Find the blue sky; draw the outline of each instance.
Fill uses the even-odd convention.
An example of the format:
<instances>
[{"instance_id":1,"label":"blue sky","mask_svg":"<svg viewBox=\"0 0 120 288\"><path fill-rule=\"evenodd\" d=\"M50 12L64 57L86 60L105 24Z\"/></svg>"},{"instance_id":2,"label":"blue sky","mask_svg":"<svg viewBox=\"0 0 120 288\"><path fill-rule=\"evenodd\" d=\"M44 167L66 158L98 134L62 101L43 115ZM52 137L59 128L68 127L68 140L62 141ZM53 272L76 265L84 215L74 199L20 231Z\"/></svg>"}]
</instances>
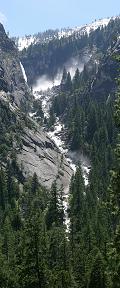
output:
<instances>
[{"instance_id":1,"label":"blue sky","mask_svg":"<svg viewBox=\"0 0 120 288\"><path fill-rule=\"evenodd\" d=\"M27 34L33 34L51 28L55 29L56 28L69 27L80 26L93 21L97 19L103 18L111 16L115 16L120 14L120 0L1 0L0 7L0 22L3 22L5 27L6 31L9 31L11 36L21 36Z\"/></svg>"}]
</instances>

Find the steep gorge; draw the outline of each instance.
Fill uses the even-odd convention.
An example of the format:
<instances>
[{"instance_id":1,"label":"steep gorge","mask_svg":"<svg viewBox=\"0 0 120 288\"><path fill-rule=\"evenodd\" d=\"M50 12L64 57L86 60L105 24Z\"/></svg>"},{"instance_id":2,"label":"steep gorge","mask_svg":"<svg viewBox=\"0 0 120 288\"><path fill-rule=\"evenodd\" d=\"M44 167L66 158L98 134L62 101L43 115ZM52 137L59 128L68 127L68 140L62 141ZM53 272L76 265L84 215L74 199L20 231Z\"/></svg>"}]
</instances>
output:
<instances>
[{"instance_id":1,"label":"steep gorge","mask_svg":"<svg viewBox=\"0 0 120 288\"><path fill-rule=\"evenodd\" d=\"M37 173L40 183L48 188L50 188L53 181L57 178L59 185L63 185L68 187L72 173L72 171L65 159L63 157L62 170L61 172L61 154L59 150L53 141L48 136L38 124L29 117L28 113L33 100L33 96L27 84L25 76L25 71L20 61L17 49L12 41L8 38L2 25L0 27L0 47L1 51L0 58L0 92L1 114L1 122L3 127L3 120L5 124L4 130L6 131L6 137L9 138L12 132L7 127L7 119L2 120L7 110L9 121L9 126L13 124L11 119L14 118L14 124L12 138L12 142L6 147L6 142L5 133L3 130L3 137L1 134L1 144L4 145L5 153L5 158L1 156L1 163L6 162L10 157L11 161L13 152L16 153L19 168L23 174L24 178L31 176L35 173ZM11 118L9 118L9 113L11 114Z\"/></svg>"}]
</instances>

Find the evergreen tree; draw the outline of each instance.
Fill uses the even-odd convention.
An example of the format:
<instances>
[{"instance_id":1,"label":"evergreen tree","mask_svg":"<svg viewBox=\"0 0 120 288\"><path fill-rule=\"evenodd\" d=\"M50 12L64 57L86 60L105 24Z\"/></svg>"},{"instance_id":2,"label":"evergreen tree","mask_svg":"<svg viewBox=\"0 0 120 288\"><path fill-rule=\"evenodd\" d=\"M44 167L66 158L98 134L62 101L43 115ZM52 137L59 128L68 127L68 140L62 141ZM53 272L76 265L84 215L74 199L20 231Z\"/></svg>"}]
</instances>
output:
<instances>
[{"instance_id":1,"label":"evergreen tree","mask_svg":"<svg viewBox=\"0 0 120 288\"><path fill-rule=\"evenodd\" d=\"M64 218L63 205L63 197L62 192L60 193L61 195L59 195L59 192L58 190L56 181L55 180L51 188L50 202L49 204L47 213L46 218L47 228L51 228L54 223L55 225L56 226L60 226L58 225L62 224ZM59 200L59 196L60 196L60 203Z\"/></svg>"},{"instance_id":2,"label":"evergreen tree","mask_svg":"<svg viewBox=\"0 0 120 288\"><path fill-rule=\"evenodd\" d=\"M0 205L3 210L7 207L8 203L8 197L7 182L7 177L5 171L4 172L2 168L0 171Z\"/></svg>"},{"instance_id":3,"label":"evergreen tree","mask_svg":"<svg viewBox=\"0 0 120 288\"><path fill-rule=\"evenodd\" d=\"M74 175L71 182L70 191L69 209L70 225L70 233L69 238L70 236L71 254L71 259L76 283L77 283L78 287L85 287L85 260L84 239L83 233L84 229L84 211L85 207L84 203L85 191L84 182L81 169L80 165L77 169L75 176Z\"/></svg>"},{"instance_id":4,"label":"evergreen tree","mask_svg":"<svg viewBox=\"0 0 120 288\"><path fill-rule=\"evenodd\" d=\"M21 235L20 248L21 254L19 260L19 264L21 268L19 272L19 282L22 287L40 287L38 288L46 287L48 279L47 273L46 254L46 243L47 239L45 229L44 215L40 209L35 210L35 203L33 199L32 201L30 210L30 213L27 219L26 218L25 226Z\"/></svg>"},{"instance_id":5,"label":"evergreen tree","mask_svg":"<svg viewBox=\"0 0 120 288\"><path fill-rule=\"evenodd\" d=\"M118 84L119 84L116 102L116 106L115 104L116 109L115 116L116 120L116 124L118 128L118 141L115 152L116 156L116 169L112 171L111 182L109 187L110 199L110 205L112 222L113 230L113 240L110 246L109 253L108 252L109 266L109 272L111 276L112 284L112 288L116 288L119 287L120 283L120 248L119 250L120 244L120 133L119 135L120 129L120 80L118 80ZM111 267L110 263L112 263Z\"/></svg>"},{"instance_id":6,"label":"evergreen tree","mask_svg":"<svg viewBox=\"0 0 120 288\"><path fill-rule=\"evenodd\" d=\"M105 269L104 262L100 253L96 256L96 257L94 261L90 277L90 279L89 283L88 288L106 288L107 286L105 278Z\"/></svg>"},{"instance_id":7,"label":"evergreen tree","mask_svg":"<svg viewBox=\"0 0 120 288\"><path fill-rule=\"evenodd\" d=\"M67 78L67 72L65 67L64 66L63 73L61 83L61 85L65 85Z\"/></svg>"},{"instance_id":8,"label":"evergreen tree","mask_svg":"<svg viewBox=\"0 0 120 288\"><path fill-rule=\"evenodd\" d=\"M65 85L65 89L70 92L72 91L72 82L70 72L68 72L67 75L67 77Z\"/></svg>"},{"instance_id":9,"label":"evergreen tree","mask_svg":"<svg viewBox=\"0 0 120 288\"><path fill-rule=\"evenodd\" d=\"M81 169L80 165L77 169L75 176L72 178L70 190L70 202L69 207L70 213L71 229L71 233L73 234L73 238L75 236L77 232L81 231L83 222L84 201L84 195L85 191L84 182Z\"/></svg>"},{"instance_id":10,"label":"evergreen tree","mask_svg":"<svg viewBox=\"0 0 120 288\"><path fill-rule=\"evenodd\" d=\"M75 72L75 74L73 80L73 85L74 89L78 89L80 85L80 73L78 67Z\"/></svg>"},{"instance_id":11,"label":"evergreen tree","mask_svg":"<svg viewBox=\"0 0 120 288\"><path fill-rule=\"evenodd\" d=\"M36 173L34 173L32 178L31 191L32 195L36 195L36 193L38 189L39 185L38 178Z\"/></svg>"}]
</instances>

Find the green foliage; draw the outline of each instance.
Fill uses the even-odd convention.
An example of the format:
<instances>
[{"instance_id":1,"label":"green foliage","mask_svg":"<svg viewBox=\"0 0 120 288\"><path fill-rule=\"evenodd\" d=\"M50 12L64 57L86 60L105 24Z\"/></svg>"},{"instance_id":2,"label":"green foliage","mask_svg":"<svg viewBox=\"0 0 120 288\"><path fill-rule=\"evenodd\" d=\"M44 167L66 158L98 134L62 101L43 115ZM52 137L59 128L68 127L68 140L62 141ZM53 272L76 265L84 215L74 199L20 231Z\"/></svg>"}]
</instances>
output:
<instances>
[{"instance_id":1,"label":"green foliage","mask_svg":"<svg viewBox=\"0 0 120 288\"><path fill-rule=\"evenodd\" d=\"M119 250L120 244L120 148L119 150L120 142L120 131L119 127L120 119L120 95L119 91L120 87L120 83L118 79L118 90L117 97L115 105L116 110L115 112L115 116L116 124L118 128L118 138L116 147L115 151L116 161L116 165L114 170L112 171L110 184L109 187L109 195L110 193L109 202L109 207L111 214L112 224L113 230L112 241L109 246L108 253L108 258L109 262L108 269L108 274L110 275L111 279L111 286L112 288L119 287L120 281L120 248ZM110 262L111 263L113 264L111 266Z\"/></svg>"},{"instance_id":2,"label":"green foliage","mask_svg":"<svg viewBox=\"0 0 120 288\"><path fill-rule=\"evenodd\" d=\"M106 286L105 273L105 269L104 262L102 258L101 254L98 254L95 259L93 265L90 277L90 279L88 287L91 288L104 288L108 286Z\"/></svg>"},{"instance_id":3,"label":"green foliage","mask_svg":"<svg viewBox=\"0 0 120 288\"><path fill-rule=\"evenodd\" d=\"M120 92L115 103L116 109L115 120L118 128L115 128L113 113L114 91L115 90L113 69L114 65L112 59L108 65L109 54L99 69L94 64L90 69L86 64L81 74L77 68L73 80L64 67L59 94L54 100L50 111L49 128L55 123L55 114L63 119L67 129L68 143L71 149L87 153L91 160L91 170L89 176L89 185L85 187L82 170L80 165L71 180L68 213L70 222L68 231L66 231L64 204L64 191L63 187L58 188L56 180L49 191L40 186L36 173L25 182L20 172L16 159L16 150L22 148L21 133L26 125L30 128L32 124L24 114L17 115L11 112L7 104L0 103L0 159L1 163L0 176L0 287L5 288L89 288L116 288L120 286L120 160L120 142L118 134L118 143L115 150L116 160L113 154L113 148L116 142L116 136L120 126ZM108 26L89 33L89 37L85 34L79 40L73 36L66 39L54 39L45 45L37 44L33 48L32 44L27 50L22 52L23 63L29 72L29 82L44 72L54 77L60 64L61 65L88 45L92 49L96 44L96 49L100 49L103 54L109 46L113 47L113 40L111 36L119 29L119 20L109 22ZM40 101L33 103L33 110L37 110L37 115L42 121L43 115ZM112 166L117 167L112 172L110 184L107 190L110 178L109 171ZM34 70L30 69L34 62ZM60 174L62 172L62 157Z\"/></svg>"}]
</instances>

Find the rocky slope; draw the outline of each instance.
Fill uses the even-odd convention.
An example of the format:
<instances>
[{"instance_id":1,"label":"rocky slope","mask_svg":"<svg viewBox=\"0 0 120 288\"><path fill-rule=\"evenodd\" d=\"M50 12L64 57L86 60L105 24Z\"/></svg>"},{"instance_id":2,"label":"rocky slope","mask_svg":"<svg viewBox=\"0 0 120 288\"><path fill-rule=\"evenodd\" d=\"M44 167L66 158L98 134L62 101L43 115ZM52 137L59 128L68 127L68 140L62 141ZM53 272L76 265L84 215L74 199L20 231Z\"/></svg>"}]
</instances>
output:
<instances>
[{"instance_id":1,"label":"rocky slope","mask_svg":"<svg viewBox=\"0 0 120 288\"><path fill-rule=\"evenodd\" d=\"M60 187L61 183L63 185L65 189L68 188L72 174L73 172L68 163L65 159L61 154L60 151L55 144L50 138L47 134L40 129L34 133L35 132L26 128L22 136L22 140L23 146L21 152L18 156L18 160L23 171L23 173L25 177L32 176L34 172L37 174L39 180L42 185L48 187L46 188L50 188L54 180L57 179L57 182Z\"/></svg>"},{"instance_id":2,"label":"rocky slope","mask_svg":"<svg viewBox=\"0 0 120 288\"><path fill-rule=\"evenodd\" d=\"M16 105L24 109L26 104L27 106L30 100L31 100L31 96L30 91L26 83L25 82L24 76L22 71L20 62L17 49L14 43L8 37L5 32L4 28L2 24L0 24L0 91L2 90L11 95L12 102L13 101L14 101Z\"/></svg>"},{"instance_id":3,"label":"rocky slope","mask_svg":"<svg viewBox=\"0 0 120 288\"><path fill-rule=\"evenodd\" d=\"M23 111L29 112L29 104L32 103L32 96L29 88L26 82L25 74L22 66L19 59L17 50L13 42L8 38L2 25L0 25L0 102L1 116L0 120L3 127L2 134L0 140L0 144L6 145L6 139L10 138L10 134L12 133L12 139L10 143L7 147L7 154L5 159L1 158L2 163L6 161L10 158L13 152L15 152L17 157L17 161L24 177L26 178L33 175L33 173L36 173L41 184L49 188L50 188L53 181L57 178L58 186L63 185L65 189L68 188L73 171L65 159L61 154L60 151L55 144L45 132L32 120ZM4 116L7 112L8 118ZM8 125L8 120L9 122L9 128Z\"/></svg>"}]
</instances>

